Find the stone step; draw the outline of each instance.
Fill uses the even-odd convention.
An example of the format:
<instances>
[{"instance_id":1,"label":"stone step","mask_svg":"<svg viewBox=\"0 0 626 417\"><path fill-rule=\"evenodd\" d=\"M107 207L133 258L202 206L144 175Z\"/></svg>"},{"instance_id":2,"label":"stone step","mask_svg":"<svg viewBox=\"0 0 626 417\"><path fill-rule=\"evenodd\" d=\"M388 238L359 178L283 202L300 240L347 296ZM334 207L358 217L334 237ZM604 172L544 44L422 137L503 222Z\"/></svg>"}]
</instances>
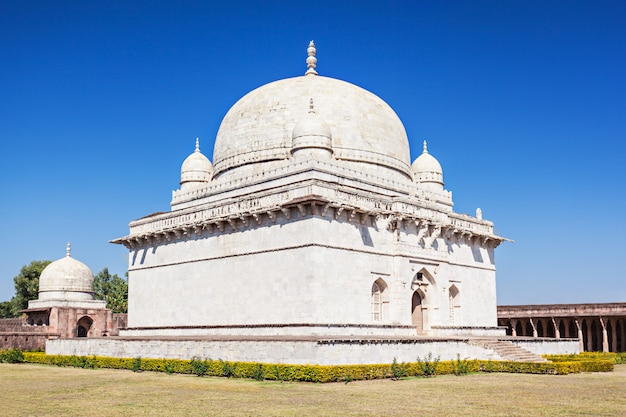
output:
<instances>
[{"instance_id":1,"label":"stone step","mask_svg":"<svg viewBox=\"0 0 626 417\"><path fill-rule=\"evenodd\" d=\"M523 362L548 362L546 359L523 348L509 341L506 341L494 339L470 339L467 343L494 351L504 360Z\"/></svg>"}]
</instances>

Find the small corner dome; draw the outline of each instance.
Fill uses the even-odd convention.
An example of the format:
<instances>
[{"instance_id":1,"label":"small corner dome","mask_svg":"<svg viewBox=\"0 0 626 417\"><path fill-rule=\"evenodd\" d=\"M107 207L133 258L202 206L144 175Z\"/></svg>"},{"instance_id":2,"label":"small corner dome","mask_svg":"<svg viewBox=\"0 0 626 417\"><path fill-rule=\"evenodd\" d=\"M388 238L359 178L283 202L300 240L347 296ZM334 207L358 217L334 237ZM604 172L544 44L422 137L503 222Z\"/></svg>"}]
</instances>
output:
<instances>
[{"instance_id":1,"label":"small corner dome","mask_svg":"<svg viewBox=\"0 0 626 417\"><path fill-rule=\"evenodd\" d=\"M181 179L180 184L191 182L208 182L211 180L213 173L213 166L207 157L200 152L198 138L196 138L196 150L185 159L181 167Z\"/></svg>"},{"instance_id":2,"label":"small corner dome","mask_svg":"<svg viewBox=\"0 0 626 417\"><path fill-rule=\"evenodd\" d=\"M68 243L66 256L49 264L42 272L39 279L39 300L53 299L76 300L94 300L94 277L91 270L83 263L71 257L70 250L70 244Z\"/></svg>"},{"instance_id":3,"label":"small corner dome","mask_svg":"<svg viewBox=\"0 0 626 417\"><path fill-rule=\"evenodd\" d=\"M443 171L439 162L432 155L428 153L426 140L424 141L423 152L418 158L416 158L411 167L412 172L416 183L435 183L443 186Z\"/></svg>"}]
</instances>

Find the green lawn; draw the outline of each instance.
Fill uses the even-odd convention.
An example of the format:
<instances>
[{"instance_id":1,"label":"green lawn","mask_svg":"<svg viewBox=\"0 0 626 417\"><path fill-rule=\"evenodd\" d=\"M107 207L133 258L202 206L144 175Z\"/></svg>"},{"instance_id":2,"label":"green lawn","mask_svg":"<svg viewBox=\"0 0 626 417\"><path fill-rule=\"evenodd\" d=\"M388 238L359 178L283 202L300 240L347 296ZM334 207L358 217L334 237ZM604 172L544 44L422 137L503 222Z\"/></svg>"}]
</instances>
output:
<instances>
[{"instance_id":1,"label":"green lawn","mask_svg":"<svg viewBox=\"0 0 626 417\"><path fill-rule=\"evenodd\" d=\"M398 381L382 380L324 384L267 382L142 372L136 373L124 370L65 368L26 364L0 364L0 416L215 416L260 416L305 416L314 415L347 416L385 415L480 416L626 416L626 365L617 365L612 373L575 374L563 376L519 374L476 374L458 377L449 375L432 378L414 378Z\"/></svg>"}]
</instances>

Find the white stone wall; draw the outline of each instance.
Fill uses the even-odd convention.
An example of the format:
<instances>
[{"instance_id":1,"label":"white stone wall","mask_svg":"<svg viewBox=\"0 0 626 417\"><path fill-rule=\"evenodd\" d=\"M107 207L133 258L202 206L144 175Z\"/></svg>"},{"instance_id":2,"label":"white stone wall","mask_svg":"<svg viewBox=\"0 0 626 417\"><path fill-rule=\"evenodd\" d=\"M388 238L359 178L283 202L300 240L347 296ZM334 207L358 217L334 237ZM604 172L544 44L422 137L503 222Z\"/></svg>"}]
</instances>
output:
<instances>
[{"instance_id":1,"label":"white stone wall","mask_svg":"<svg viewBox=\"0 0 626 417\"><path fill-rule=\"evenodd\" d=\"M510 338L509 340L521 347L533 353L542 355L547 354L577 354L581 352L579 339L530 339L527 338L521 339ZM559 343L554 343L555 340L559 341Z\"/></svg>"},{"instance_id":2,"label":"white stone wall","mask_svg":"<svg viewBox=\"0 0 626 417\"><path fill-rule=\"evenodd\" d=\"M430 353L442 360L456 360L458 355L463 359L501 360L494 351L469 344L459 339L423 340L385 340L358 342L338 341L327 341L323 342L300 340L267 341L253 340L124 340L109 338L100 339L67 339L47 340L46 345L46 354L89 356L93 355L132 358L138 357L149 358L190 359L196 358L232 361L271 363L335 365L344 364L372 364L391 363L395 359L399 362L415 362L418 357L423 358ZM575 353L570 345L578 343L554 339L535 344L534 353Z\"/></svg>"},{"instance_id":3,"label":"white stone wall","mask_svg":"<svg viewBox=\"0 0 626 417\"><path fill-rule=\"evenodd\" d=\"M454 326L493 326L497 325L495 293L495 272L492 259L484 249L460 243L448 245L441 236L431 247L411 237L410 231L397 231L387 227L389 219L383 217L374 222L369 217L364 223L350 218L350 212L335 213L331 210L325 217L304 215L292 207L288 219L283 215L278 216L275 223L268 218L262 219L260 225L252 221L245 227L239 223L237 231L226 223L224 231L215 230L202 236L157 244L153 247L140 248L131 252L129 271L129 327L198 326L265 324L283 323L292 324L314 323L321 324L376 324L411 325L411 297L417 287L413 281L417 272L423 272L428 280L427 285L420 287L424 294L424 330L430 334L436 334L432 326L451 325L448 292L452 284L460 291ZM382 321L372 322L371 287L378 278L388 285Z\"/></svg>"},{"instance_id":4,"label":"white stone wall","mask_svg":"<svg viewBox=\"0 0 626 417\"><path fill-rule=\"evenodd\" d=\"M327 343L321 344L315 341L184 341L152 340L129 341L98 339L82 340L75 344L71 339L47 341L46 352L50 354L89 356L96 354L100 356L187 359L195 357L206 359L219 359L231 361L297 364L317 364L321 365L344 364L368 364L391 363L395 357L400 362L415 362L418 356L422 358L431 353L443 360L457 359L457 353L463 358L493 359L498 361L499 355L485 349L458 341L433 341L401 343L388 341L361 343Z\"/></svg>"}]
</instances>

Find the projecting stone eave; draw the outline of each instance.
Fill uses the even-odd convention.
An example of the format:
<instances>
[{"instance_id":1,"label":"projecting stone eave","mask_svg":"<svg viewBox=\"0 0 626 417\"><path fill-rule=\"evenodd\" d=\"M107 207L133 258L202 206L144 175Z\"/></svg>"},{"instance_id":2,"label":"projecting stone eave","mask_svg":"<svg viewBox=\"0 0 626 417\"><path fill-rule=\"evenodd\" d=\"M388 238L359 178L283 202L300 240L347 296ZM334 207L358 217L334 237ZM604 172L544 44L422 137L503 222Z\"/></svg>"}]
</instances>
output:
<instances>
[{"instance_id":1,"label":"projecting stone eave","mask_svg":"<svg viewBox=\"0 0 626 417\"><path fill-rule=\"evenodd\" d=\"M554 317L552 316L565 317L596 316L622 316L626 311L626 302L615 302L617 303L583 304L556 304L534 305L507 305L497 306L498 314L499 318L510 317Z\"/></svg>"},{"instance_id":2,"label":"projecting stone eave","mask_svg":"<svg viewBox=\"0 0 626 417\"><path fill-rule=\"evenodd\" d=\"M234 232L258 225L277 223L277 218L282 217L287 221L314 216L336 220L340 218L363 225L374 225L379 219L384 218L389 229L404 227L405 222L414 223L418 232L420 228L425 230L424 234L432 239L441 237L449 241L470 244L476 244L486 247L496 247L508 239L493 235L488 221L480 220L473 223L461 223L456 219L447 217L445 212L437 214L446 216L420 216L416 213L403 213L393 209L399 208L392 203L383 204L379 207L365 207L345 201L332 201L319 194L311 193L287 200L271 207L259 207L255 210L243 212L235 212L225 216L208 217L200 221L181 223L163 214L161 222L172 224L172 227L160 228L132 233L127 236L109 241L115 244L122 244L130 250L140 247L185 239L202 237L205 232L214 233ZM481 230L475 226L482 226ZM434 211L426 209L429 213ZM197 215L193 213L186 216Z\"/></svg>"},{"instance_id":3,"label":"projecting stone eave","mask_svg":"<svg viewBox=\"0 0 626 417\"><path fill-rule=\"evenodd\" d=\"M147 244L173 241L193 236L200 237L207 229L211 234L216 227L221 233L228 227L234 232L255 223L259 225L268 219L274 224L278 216L283 216L287 221L291 220L293 210L297 210L302 218L309 215L326 217L330 213L336 219L345 214L348 221L358 220L362 224L375 221L385 215L387 227L396 227L398 222L409 221L427 231L429 235L440 235L447 238L452 237L460 241L496 246L507 239L494 235L492 222L453 212L450 207L444 206L425 195L411 195L408 188L387 193L374 185L356 178L341 177L325 170L323 165L305 165L301 169L269 184L241 188L223 192L199 200L192 205L163 213L156 213L131 222L129 235L110 241L115 244L122 244L130 249Z\"/></svg>"}]
</instances>

